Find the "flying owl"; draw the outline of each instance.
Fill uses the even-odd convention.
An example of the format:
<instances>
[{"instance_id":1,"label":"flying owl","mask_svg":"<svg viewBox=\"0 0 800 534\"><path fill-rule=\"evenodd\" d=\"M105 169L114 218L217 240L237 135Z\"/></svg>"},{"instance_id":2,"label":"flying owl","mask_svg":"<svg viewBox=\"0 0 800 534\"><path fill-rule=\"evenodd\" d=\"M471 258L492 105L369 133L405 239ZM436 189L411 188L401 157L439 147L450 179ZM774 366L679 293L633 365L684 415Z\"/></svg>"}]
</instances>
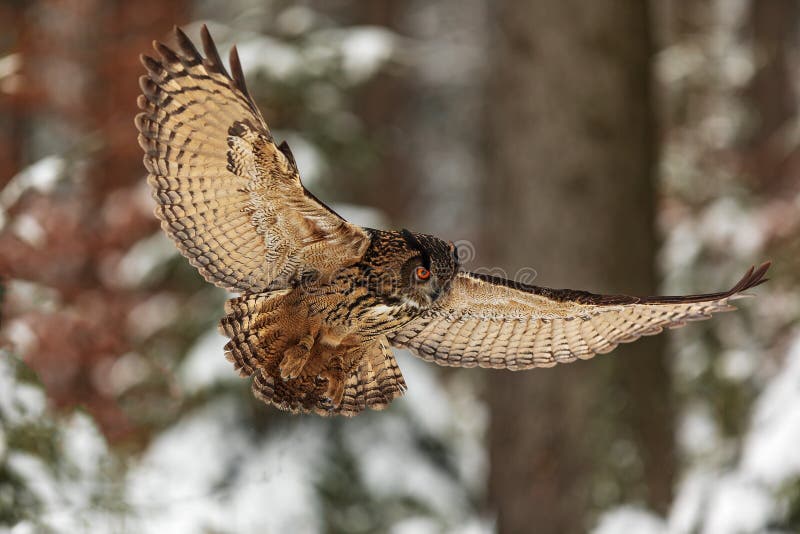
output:
<instances>
[{"instance_id":1,"label":"flying owl","mask_svg":"<svg viewBox=\"0 0 800 534\"><path fill-rule=\"evenodd\" d=\"M367 408L382 409L407 389L391 347L407 348L421 358L446 366L500 368L518 370L552 366L609 352L619 344L732 309L730 298L765 281L768 263L751 270L730 290L711 294L670 297L638 297L539 287L460 270L456 245L433 236L406 231L384 231L359 227L342 218L303 187L295 160L286 142L277 144L246 86L236 47L231 50L229 75L205 25L201 31L204 54L176 27L177 50L155 41L157 57L141 56L147 73L141 77L136 124L160 224L182 253L207 281L242 296L228 300L219 330L230 339L224 353L242 377L251 377L255 396L286 411L352 416Z\"/></svg>"}]
</instances>

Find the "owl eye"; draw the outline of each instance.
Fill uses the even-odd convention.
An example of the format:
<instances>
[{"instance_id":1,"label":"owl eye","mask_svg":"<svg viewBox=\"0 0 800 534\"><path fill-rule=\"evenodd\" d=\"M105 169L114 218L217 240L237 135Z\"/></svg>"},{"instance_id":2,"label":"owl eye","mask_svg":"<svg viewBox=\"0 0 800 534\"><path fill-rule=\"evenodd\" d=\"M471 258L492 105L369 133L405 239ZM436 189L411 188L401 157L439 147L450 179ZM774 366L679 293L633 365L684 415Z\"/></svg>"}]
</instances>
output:
<instances>
[{"instance_id":1,"label":"owl eye","mask_svg":"<svg viewBox=\"0 0 800 534\"><path fill-rule=\"evenodd\" d=\"M428 280L431 276L431 272L427 269L425 267L419 266L418 266L415 271L415 275L418 280L424 281Z\"/></svg>"}]
</instances>

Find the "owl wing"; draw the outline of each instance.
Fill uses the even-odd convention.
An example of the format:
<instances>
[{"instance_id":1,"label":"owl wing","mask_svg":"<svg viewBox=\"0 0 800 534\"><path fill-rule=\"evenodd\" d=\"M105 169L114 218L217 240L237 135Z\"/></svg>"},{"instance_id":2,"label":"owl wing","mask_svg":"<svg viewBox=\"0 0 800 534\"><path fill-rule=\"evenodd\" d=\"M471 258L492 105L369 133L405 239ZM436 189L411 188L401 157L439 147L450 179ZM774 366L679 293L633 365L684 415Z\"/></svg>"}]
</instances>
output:
<instances>
[{"instance_id":1,"label":"owl wing","mask_svg":"<svg viewBox=\"0 0 800 534\"><path fill-rule=\"evenodd\" d=\"M286 142L277 147L263 117L248 92L235 46L230 52L231 77L226 70L205 25L201 31L205 58L180 29L175 29L178 46L176 50L154 41L157 57L141 56L148 74L140 78L142 93L137 102L142 111L136 118L139 137L162 228L207 281L231 291L254 292L285 287L290 279L311 271L324 275L359 260L370 240L363 229L347 222L307 191L300 180L297 166Z\"/></svg>"},{"instance_id":2,"label":"owl wing","mask_svg":"<svg viewBox=\"0 0 800 534\"><path fill-rule=\"evenodd\" d=\"M666 327L673 328L683 326L686 322L709 318L712 313L735 309L728 302L736 295L765 281L764 276L770 264L766 262L757 269L752 268L730 291L711 294L670 297L636 297L621 295L598 295L581 291L544 288L517 283L499 278L471 273L459 273L453 282L450 290L430 311L388 336L393 346L408 348L424 359L448 366L505 368L516 370L551 366L580 359L588 359L599 353L608 353L620 343L633 341L641 336L658 334Z\"/></svg>"}]
</instances>

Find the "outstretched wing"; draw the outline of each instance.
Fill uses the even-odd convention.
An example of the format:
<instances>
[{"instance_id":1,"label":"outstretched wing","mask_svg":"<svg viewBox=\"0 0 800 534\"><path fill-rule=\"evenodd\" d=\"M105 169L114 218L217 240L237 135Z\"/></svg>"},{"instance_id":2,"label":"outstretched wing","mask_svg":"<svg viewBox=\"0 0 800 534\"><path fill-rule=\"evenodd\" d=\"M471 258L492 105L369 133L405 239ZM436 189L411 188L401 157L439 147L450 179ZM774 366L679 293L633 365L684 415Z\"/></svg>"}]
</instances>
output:
<instances>
[{"instance_id":1,"label":"outstretched wing","mask_svg":"<svg viewBox=\"0 0 800 534\"><path fill-rule=\"evenodd\" d=\"M609 352L620 343L633 341L641 336L657 334L666 327L673 328L682 326L688 321L706 319L716 312L733 310L729 300L736 295L765 281L764 276L770 264L766 262L757 269L752 269L729 291L712 294L671 297L635 297L620 295L597 295L581 291L548 289L516 283L498 278L470 273L458 273L450 290L433 309L388 336L392 345L408 348L424 359L448 366L506 368L514 370L551 366Z\"/></svg>"},{"instance_id":2,"label":"outstretched wing","mask_svg":"<svg viewBox=\"0 0 800 534\"><path fill-rule=\"evenodd\" d=\"M228 74L207 29L202 27L203 57L184 33L176 27L177 51L154 41L158 58L141 56L147 73L139 79L143 94L137 99L141 112L136 118L140 144L145 152L144 160L163 229L176 243L179 249L209 282L229 290L254 292L285 287L289 280L306 272L328 273L359 260L370 240L364 230L347 222L313 196L301 183L293 156L285 143L276 146L268 128L246 87L236 48L231 49L230 61L232 76Z\"/></svg>"}]
</instances>

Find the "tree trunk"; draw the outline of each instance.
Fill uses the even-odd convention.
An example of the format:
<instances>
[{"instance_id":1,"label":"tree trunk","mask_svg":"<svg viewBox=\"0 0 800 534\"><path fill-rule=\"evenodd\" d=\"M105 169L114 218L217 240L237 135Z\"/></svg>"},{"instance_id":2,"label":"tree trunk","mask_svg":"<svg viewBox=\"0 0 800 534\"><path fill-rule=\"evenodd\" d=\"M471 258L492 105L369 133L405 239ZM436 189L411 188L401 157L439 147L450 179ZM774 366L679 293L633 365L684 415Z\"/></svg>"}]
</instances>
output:
<instances>
[{"instance_id":1,"label":"tree trunk","mask_svg":"<svg viewBox=\"0 0 800 534\"><path fill-rule=\"evenodd\" d=\"M795 64L798 48L800 5L796 0L780 0L760 1L752 0L748 20L752 37L756 71L746 91L750 106L755 111L754 126L748 140L750 156L745 162L748 169L756 178L756 187L762 192L770 193L775 197L797 193L796 178L800 169L800 147L796 141L797 103L798 97L794 81Z\"/></svg>"},{"instance_id":2,"label":"tree trunk","mask_svg":"<svg viewBox=\"0 0 800 534\"><path fill-rule=\"evenodd\" d=\"M495 3L486 115L487 155L485 246L493 262L507 268L509 276L524 266L537 269L539 284L604 292L655 293L654 167L656 160L654 122L650 91L651 36L646 3L633 1L613 3L505 0ZM493 372L489 379L488 398L491 410L489 499L498 516L498 532L585 532L593 511L625 498L641 496L661 510L670 500L674 461L669 375L662 355L662 340L650 338L588 362L523 373Z\"/></svg>"}]
</instances>

